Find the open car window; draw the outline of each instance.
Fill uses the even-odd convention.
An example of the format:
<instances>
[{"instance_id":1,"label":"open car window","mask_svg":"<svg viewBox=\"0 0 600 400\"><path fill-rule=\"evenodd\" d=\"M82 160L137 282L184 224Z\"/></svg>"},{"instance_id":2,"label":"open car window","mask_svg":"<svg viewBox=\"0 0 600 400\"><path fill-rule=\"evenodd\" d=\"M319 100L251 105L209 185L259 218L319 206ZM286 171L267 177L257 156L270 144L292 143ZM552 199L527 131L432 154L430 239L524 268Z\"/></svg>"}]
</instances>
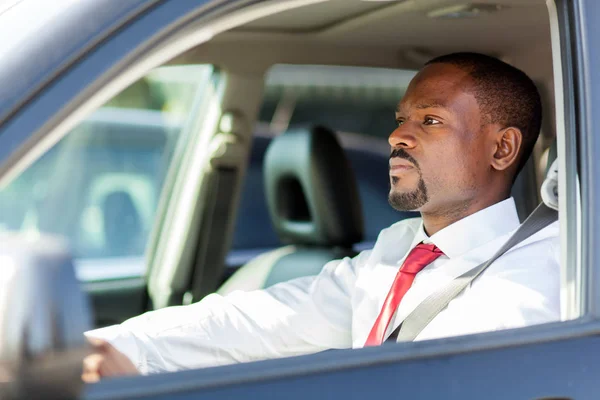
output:
<instances>
[{"instance_id":1,"label":"open car window","mask_svg":"<svg viewBox=\"0 0 600 400\"><path fill-rule=\"evenodd\" d=\"M217 36L181 58L192 63L221 63L229 78L222 104L213 104L211 121L204 126L207 140L188 147L191 151L211 147L206 157L186 160L189 175L220 171L200 183L216 187L215 196L198 196L196 181L186 192L186 171L179 173L181 202L173 202L167 220L174 221L161 243L166 243L157 263L167 260L171 269L156 267L156 285L164 296L158 306L187 304L198 299L191 288L198 284L202 295L218 289L218 279L204 279L203 272L221 267L220 263L203 263L202 252L224 258L225 251L204 245L196 236L222 238L231 258L236 252L250 250L250 256L236 258L238 266L282 244L269 225L261 187L263 157L269 144L289 129L319 123L332 129L356 168L366 225L365 240L352 250L369 248L381 228L415 214L394 212L387 204L386 166L386 138L393 126L393 109L411 75L431 56L464 48L494 54L526 71L542 88L547 111L541 135L524 179L531 191L519 192L530 203L538 203L536 171L544 170L541 155L554 143L559 149L561 196L560 244L542 255L563 251L559 262L552 264L553 290L563 304L566 298L572 312L559 314L554 295L551 321L542 315L541 324L507 331L500 325L484 331L460 330L469 324L457 317L447 336L428 337L431 341L370 349L322 353L314 356L206 371L194 371L157 378L132 380L149 398L163 382L184 382L189 386L161 386L161 395L170 390L239 394L246 384L267 393L274 379L273 393L282 394L295 383L311 381L306 390L318 397L329 383L361 395L377 370L380 387L392 393L400 382L414 392L435 390L413 377L411 366L436 372L441 378L438 393L490 393L476 383L489 382L489 366L500 362L498 390L530 373L538 379L529 381L526 397L541 398L549 393L537 385L549 365L562 367L560 354L577 366L571 350L585 348L596 333L588 318L596 318L593 252L583 227L594 225L593 218L581 218L581 211L591 210L579 194L593 191L586 179L595 164L578 153L588 139L593 143L592 132L584 131L573 111L586 102L572 75L581 72L567 53L577 38L563 37L570 3L562 9L559 22L552 1L504 2L498 7L455 7L429 11L427 2L356 2L335 1L315 2L281 15L253 22ZM57 233L71 240L80 277L94 277L114 261L131 276L144 271L143 256L167 170L174 164L173 149L182 143L182 124L193 111L183 99L190 87L173 85L193 65L177 66L173 77L158 70L107 103L0 192L0 222L5 228L33 234ZM224 334L215 337L231 355L202 367L308 353L276 353L251 331L239 341ZM293 307L270 307L260 304L246 313L254 318L238 319L235 328L273 328L272 313L280 311L286 326L294 318ZM328 322L349 322L346 314L332 311L327 321L312 319L300 328L277 333L276 342L287 344L293 333L306 328L309 337ZM161 371L184 369L179 362L200 346L173 346L167 368L159 356L146 365ZM262 301L289 296L291 305L305 292L297 280L296 286L275 288L264 295L253 293ZM139 324L159 335L175 331L162 310ZM175 308L174 312L190 311L174 341L191 332L203 311L201 306ZM365 280L362 288L392 279L396 260L372 265L380 276ZM132 125L127 135L116 135L109 129L96 132L85 125L117 120ZM250 304L239 291L230 302L211 295L206 301L222 302L235 317ZM492 281L482 296L495 292L498 306L530 291L497 290ZM349 325L369 328L383 301L365 306L352 304L352 311L369 309L374 318L360 318ZM236 228L229 208L218 208L223 193L238 207ZM381 72L387 83L371 87L353 76L372 77ZM241 65L239 55L245 51L262 59L255 64ZM337 347L348 349L365 345L360 336ZM323 298L345 290L343 283L328 286ZM162 134L153 139L136 140L159 125ZM335 302L323 301L313 315L320 316ZM119 151L104 151L114 136L118 136ZM247 344L254 356L246 358L235 351ZM479 319L493 322L498 315L488 310ZM359 300L387 292L383 285ZM279 63L309 64L277 67L268 72L267 66ZM236 177L249 156L244 181ZM528 298L537 305L544 303L536 294ZM222 213L205 213L209 204ZM363 65L371 67L340 67L333 64ZM200 81L193 96L202 96ZM218 191L224 181L231 190ZM186 205L185 212L177 212L179 203ZM508 276L497 276L497 283L505 282ZM262 92L262 74L266 72L266 84ZM142 297L143 310L148 307L147 297ZM560 352L548 351L555 343ZM185 264L191 268L181 271L178 266ZM539 284L547 275L530 283ZM379 17L387 23L374 23ZM522 272L529 273L524 262Z\"/></svg>"}]
</instances>

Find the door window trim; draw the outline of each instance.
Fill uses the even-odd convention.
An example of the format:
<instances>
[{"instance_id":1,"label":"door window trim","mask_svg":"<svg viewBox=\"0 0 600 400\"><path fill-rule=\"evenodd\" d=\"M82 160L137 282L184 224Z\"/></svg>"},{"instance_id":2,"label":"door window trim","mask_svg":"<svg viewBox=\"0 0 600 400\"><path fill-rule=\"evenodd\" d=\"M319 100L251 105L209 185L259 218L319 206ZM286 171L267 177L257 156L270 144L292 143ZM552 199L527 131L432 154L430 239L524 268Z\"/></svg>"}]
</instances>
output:
<instances>
[{"instance_id":1,"label":"door window trim","mask_svg":"<svg viewBox=\"0 0 600 400\"><path fill-rule=\"evenodd\" d=\"M192 387L196 389L237 384L268 379L273 380L287 376L313 374L334 369L341 370L363 366L374 366L390 363L434 357L448 356L476 351L498 349L594 335L600 333L600 320L596 319L594 314L587 313L576 319L521 328L423 341L352 350L341 350L336 352L336 356L321 354L296 357L284 361L287 368L269 368L274 364L274 360L259 363L265 368L258 368L258 364L229 367L228 371L237 371L237 374L229 374L217 373L215 368L198 371L187 371L169 375L162 383L168 386L173 393L185 382L188 390ZM561 133L564 146L571 152L571 158L567 158L566 166L572 167L576 165L577 143L572 134L567 137L567 133L574 132L584 137L581 130L570 130L583 127L573 122L574 98L564 95L564 108L557 113L557 118L564 118L565 124L558 123L557 128ZM557 60L564 73L562 77L563 87L556 87L557 91L562 91L567 86L572 85L582 66L581 61L574 60L575 56L569 47L561 47L566 50L559 55L553 52L553 59ZM567 11L580 9L582 0L571 3L567 0L557 0L555 16L550 13L550 17L558 18L552 24L564 23ZM577 36L581 21L580 16L573 12L572 19L566 28L570 31L560 33L561 43ZM578 215L576 208L573 204L568 204L566 210L569 219L576 219ZM584 290L580 294L584 296L595 293ZM583 280L585 285L592 286L596 283ZM567 244L571 247L575 242L570 239ZM568 229L577 229L576 223L574 228L569 225ZM583 242L583 248L591 245ZM568 71L575 71L574 77ZM188 380L193 376L194 383ZM578 199L576 191L573 198ZM586 210L584 202L582 212ZM590 263L582 265L594 265Z\"/></svg>"},{"instance_id":2,"label":"door window trim","mask_svg":"<svg viewBox=\"0 0 600 400\"><path fill-rule=\"evenodd\" d=\"M590 213L590 219L582 224L582 264L590 267L584 280L586 289L582 294L588 298L588 314L578 320L541 325L518 329L396 345L362 349L357 351L341 351L339 357L329 361L326 355L316 355L313 363L307 363L305 358L289 361L289 368L279 371L271 371L270 379L285 374L296 374L317 373L326 368L344 369L359 365L373 365L412 359L453 354L484 349L489 349L596 334L600 331L600 322L596 317L600 309L599 276L594 270L595 252L591 240L597 236L600 226ZM240 12L239 19L224 18L202 30L197 30L187 38L183 33L176 38L166 39L158 50L139 60L124 71L111 71L95 79L94 90L103 83L107 85L90 97L88 90L65 108L70 115L60 124L53 123L56 119L48 121L32 140L38 153L52 145L52 140L57 141L88 113L131 83L152 67L157 66L183 51L211 38L214 33L231 28L246 21ZM582 212L591 211L596 189L592 184L591 173L600 168L600 163L593 163L592 152L600 147L600 140L593 138L587 124L582 115L575 132L588 132L587 136L582 134L580 146L588 145L581 168L583 197ZM582 5L586 0L557 0L558 17L562 20L566 11L574 10L569 34L578 39L583 35L579 32L585 14ZM560 56L566 71L572 65L578 81L565 81L563 88L575 82L581 88L582 77L591 78L584 69L586 60L580 47L571 54L566 51ZM238 369L246 372L235 375L225 374L219 384L232 384L253 379L265 379L264 370L253 365ZM108 44L104 44L95 53L81 62L74 69L89 67L99 55L113 50ZM577 94L579 110L591 111L586 92ZM213 369L195 372L195 376L215 377ZM205 380L198 382L187 382L187 386L201 387L212 383ZM569 104L565 104L565 118L573 118ZM314 0L287 2L300 5L318 2ZM266 15L272 13L273 9L256 7L256 11L262 11ZM5 165L0 171L0 178L6 175L9 166ZM585 27L596 32L600 29L589 22ZM157 7L145 17L155 16L154 11L160 13L161 7ZM141 391L156 389L151 385L137 389ZM173 382L182 383L177 374L173 374ZM29 107L41 107L40 100L32 103ZM163 4L190 4L187 2L171 2ZM567 40L565 32L561 32L561 40ZM9 129L17 129L20 123L15 123ZM585 51L591 51L590 47L584 47ZM263 3L274 6L275 2ZM106 60L101 69L106 69ZM57 119L65 114L60 112ZM29 117L29 113L22 114Z\"/></svg>"},{"instance_id":3,"label":"door window trim","mask_svg":"<svg viewBox=\"0 0 600 400\"><path fill-rule=\"evenodd\" d=\"M553 62L557 156L559 164L559 187L567 189L560 191L559 212L559 223L561 254L561 320L568 320L585 315L585 306L582 300L584 295L584 288L582 280L581 247L581 214L579 188L578 182L580 178L575 166L577 162L577 138L578 132L575 117L575 86L568 83L574 82L575 65L571 56L574 50L571 45L573 22L569 16L568 7L559 0L556 4L552 1L547 2L550 20Z\"/></svg>"}]
</instances>

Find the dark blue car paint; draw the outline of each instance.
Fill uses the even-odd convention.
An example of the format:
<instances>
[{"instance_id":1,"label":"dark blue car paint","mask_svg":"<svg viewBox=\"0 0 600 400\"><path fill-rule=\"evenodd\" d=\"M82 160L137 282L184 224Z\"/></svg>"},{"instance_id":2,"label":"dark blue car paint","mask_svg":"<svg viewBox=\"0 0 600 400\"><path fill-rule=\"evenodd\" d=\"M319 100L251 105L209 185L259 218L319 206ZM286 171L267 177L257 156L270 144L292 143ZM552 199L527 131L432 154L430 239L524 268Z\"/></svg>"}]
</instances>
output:
<instances>
[{"instance_id":1,"label":"dark blue car paint","mask_svg":"<svg viewBox=\"0 0 600 400\"><path fill-rule=\"evenodd\" d=\"M597 399L598 388L597 379L600 368L596 355L588 350L600 345L598 337L588 335L598 330L597 326L575 321L510 331L497 332L485 335L474 335L423 342L416 342L355 350L330 351L307 356L223 367L125 379L108 380L97 386L88 386L85 398L91 400L112 399L115 393L143 399L225 399L241 397L267 399L363 399L367 398L480 399ZM561 336L572 336L567 339L556 339Z\"/></svg>"}]
</instances>

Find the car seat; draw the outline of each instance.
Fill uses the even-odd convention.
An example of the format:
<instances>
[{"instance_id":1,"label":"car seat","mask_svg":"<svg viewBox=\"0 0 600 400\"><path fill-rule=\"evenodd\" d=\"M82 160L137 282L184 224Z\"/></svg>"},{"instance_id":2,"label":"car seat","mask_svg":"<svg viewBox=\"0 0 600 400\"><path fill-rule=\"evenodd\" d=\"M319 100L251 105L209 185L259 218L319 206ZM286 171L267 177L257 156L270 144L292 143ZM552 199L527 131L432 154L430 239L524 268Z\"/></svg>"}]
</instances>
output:
<instances>
[{"instance_id":1,"label":"car seat","mask_svg":"<svg viewBox=\"0 0 600 400\"><path fill-rule=\"evenodd\" d=\"M355 255L353 245L361 241L363 236L363 220L360 201L354 174L343 150L332 131L324 127L314 127L307 129L295 129L276 137L271 143L265 156L264 165L265 189L270 216L276 232L282 242L288 245L263 254L244 265L225 282L217 292L224 295L236 290L252 290L265 288L294 278L318 274L326 263L332 260Z\"/></svg>"}]
</instances>

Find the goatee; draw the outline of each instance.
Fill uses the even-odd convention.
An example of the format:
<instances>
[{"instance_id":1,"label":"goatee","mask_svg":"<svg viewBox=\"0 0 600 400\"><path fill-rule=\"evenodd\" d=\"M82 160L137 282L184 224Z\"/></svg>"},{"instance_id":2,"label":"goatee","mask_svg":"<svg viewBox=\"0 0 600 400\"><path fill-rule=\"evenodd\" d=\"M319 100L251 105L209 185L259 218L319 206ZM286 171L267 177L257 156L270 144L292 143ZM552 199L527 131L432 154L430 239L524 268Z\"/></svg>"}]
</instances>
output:
<instances>
[{"instance_id":1,"label":"goatee","mask_svg":"<svg viewBox=\"0 0 600 400\"><path fill-rule=\"evenodd\" d=\"M414 191L406 193L400 193L394 192L393 188L398 179L397 177L392 177L392 187L388 199L390 205L395 209L399 211L416 211L428 202L428 198L427 189L422 177L419 177L419 181L417 187Z\"/></svg>"}]
</instances>

